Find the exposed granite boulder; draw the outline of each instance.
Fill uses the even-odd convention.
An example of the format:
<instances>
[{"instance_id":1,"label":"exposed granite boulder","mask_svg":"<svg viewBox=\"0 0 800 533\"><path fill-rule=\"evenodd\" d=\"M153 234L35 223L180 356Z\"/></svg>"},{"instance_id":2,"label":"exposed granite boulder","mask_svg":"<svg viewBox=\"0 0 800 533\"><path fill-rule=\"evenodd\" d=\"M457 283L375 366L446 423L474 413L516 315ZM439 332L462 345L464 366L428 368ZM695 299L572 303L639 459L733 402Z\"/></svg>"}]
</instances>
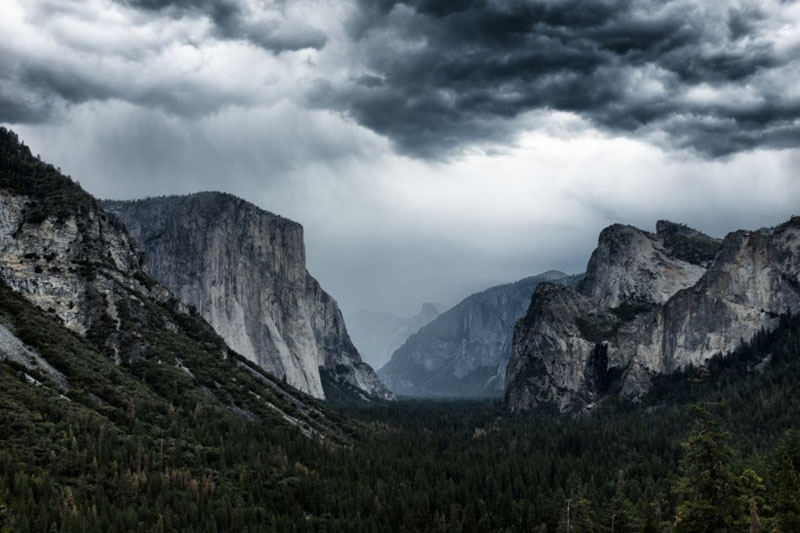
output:
<instances>
[{"instance_id":1,"label":"exposed granite boulder","mask_svg":"<svg viewBox=\"0 0 800 533\"><path fill-rule=\"evenodd\" d=\"M664 303L674 294L681 289L693 286L706 270L701 266L684 261L671 254L658 236L633 227L617 224L604 229L600 236L598 244L587 265L586 275L578 287L579 292L595 300L605 307L615 307L626 301L638 301L656 303Z\"/></svg>"},{"instance_id":2,"label":"exposed granite boulder","mask_svg":"<svg viewBox=\"0 0 800 533\"><path fill-rule=\"evenodd\" d=\"M551 403L565 410L584 405L592 400L594 393L590 377L587 371L589 360L594 354L596 344L585 337L592 335L587 330L591 328L601 331L615 326L613 317L608 316L596 302L567 287L545 283L538 285L526 315L516 323L513 334L512 349L506 376L506 400L512 411L526 410L543 403Z\"/></svg>"},{"instance_id":3,"label":"exposed granite boulder","mask_svg":"<svg viewBox=\"0 0 800 533\"><path fill-rule=\"evenodd\" d=\"M46 376L64 391L72 389L66 377L37 352L25 345L7 325L0 323L0 361L5 360L10 360L29 369ZM34 379L29 376L29 380Z\"/></svg>"}]
</instances>

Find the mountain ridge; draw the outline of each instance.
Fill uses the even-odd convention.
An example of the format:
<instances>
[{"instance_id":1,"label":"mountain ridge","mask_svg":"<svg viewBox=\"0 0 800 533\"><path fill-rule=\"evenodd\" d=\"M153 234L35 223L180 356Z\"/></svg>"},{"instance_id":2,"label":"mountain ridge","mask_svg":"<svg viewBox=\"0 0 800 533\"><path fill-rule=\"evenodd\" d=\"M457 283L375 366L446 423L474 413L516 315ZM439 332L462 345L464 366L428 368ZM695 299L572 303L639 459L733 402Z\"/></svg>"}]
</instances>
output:
<instances>
[{"instance_id":1,"label":"mountain ridge","mask_svg":"<svg viewBox=\"0 0 800 533\"><path fill-rule=\"evenodd\" d=\"M35 158L14 132L0 127L0 313L4 329L3 357L40 376L32 378L41 383L51 381L62 395L74 394L81 408L118 420L128 410L145 407L155 413L148 423L170 425L162 415L172 408L204 408L219 413L220 419L266 420L320 435L337 433L315 401L257 368L251 367L222 341L212 328L145 273L143 256L120 222L106 213L92 196L54 167Z\"/></svg>"},{"instance_id":2,"label":"mountain ridge","mask_svg":"<svg viewBox=\"0 0 800 533\"><path fill-rule=\"evenodd\" d=\"M506 378L505 404L511 411L520 411L551 403L563 411L582 410L613 391L632 399L648 391L653 376L703 364L718 353L730 353L762 328L774 328L779 314L800 310L798 275L800 271L800 219L794 217L789 221L770 229L731 232L721 241L686 227L660 221L657 235L628 226L613 225L601 232L596 249L587 265L587 276L576 289L555 291L541 285L536 293L548 291L548 306L535 306L536 294L526 316L516 324L511 359ZM676 233L682 237L678 247L664 246ZM554 314L548 307L563 310ZM693 259L695 263L684 261L685 256Z\"/></svg>"}]
</instances>

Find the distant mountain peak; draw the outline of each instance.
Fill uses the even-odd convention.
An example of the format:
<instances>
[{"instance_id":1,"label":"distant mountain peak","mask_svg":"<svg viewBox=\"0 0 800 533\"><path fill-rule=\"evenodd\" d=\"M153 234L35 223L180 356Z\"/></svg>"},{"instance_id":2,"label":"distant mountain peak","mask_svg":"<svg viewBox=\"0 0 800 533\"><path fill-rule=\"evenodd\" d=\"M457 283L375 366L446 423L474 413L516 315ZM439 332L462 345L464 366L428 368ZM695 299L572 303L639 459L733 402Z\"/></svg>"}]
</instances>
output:
<instances>
[{"instance_id":1,"label":"distant mountain peak","mask_svg":"<svg viewBox=\"0 0 800 533\"><path fill-rule=\"evenodd\" d=\"M419 311L414 317L402 317L392 313L383 313L365 310L360 310L349 314L346 318L351 338L365 360L379 369L390 359L392 353L421 328L437 318L446 307L442 304L431 302L423 302Z\"/></svg>"},{"instance_id":2,"label":"distant mountain peak","mask_svg":"<svg viewBox=\"0 0 800 533\"><path fill-rule=\"evenodd\" d=\"M411 396L465 397L501 396L506 366L510 352L511 338L515 322L524 315L532 294L539 283L552 282L574 283L576 279L554 269L541 274L487 289L469 296L418 331L393 353L390 361L379 370L379 375L395 393Z\"/></svg>"}]
</instances>

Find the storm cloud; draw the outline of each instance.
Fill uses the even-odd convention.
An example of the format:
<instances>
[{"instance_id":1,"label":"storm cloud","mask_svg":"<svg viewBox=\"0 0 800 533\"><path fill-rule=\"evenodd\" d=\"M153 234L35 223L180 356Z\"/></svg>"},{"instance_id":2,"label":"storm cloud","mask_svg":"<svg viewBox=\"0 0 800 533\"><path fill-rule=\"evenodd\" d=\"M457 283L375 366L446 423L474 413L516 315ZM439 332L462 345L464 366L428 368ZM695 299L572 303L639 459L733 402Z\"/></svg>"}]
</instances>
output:
<instances>
[{"instance_id":1,"label":"storm cloud","mask_svg":"<svg viewBox=\"0 0 800 533\"><path fill-rule=\"evenodd\" d=\"M519 132L526 113L543 109L575 113L608 132L644 136L669 147L689 148L707 156L723 156L761 146L776 147L796 146L800 140L800 93L785 88L800 85L800 18L794 2L698 2L683 0L471 0L437 2L432 0L360 0L359 15L350 22L350 34L363 58L363 72L337 85L321 79L315 100L344 109L358 122L394 140L402 152L433 159L478 143L505 143Z\"/></svg>"},{"instance_id":2,"label":"storm cloud","mask_svg":"<svg viewBox=\"0 0 800 533\"><path fill-rule=\"evenodd\" d=\"M413 315L423 300L454 303L470 292L556 268L570 272L583 270L601 227L617 221L651 228L657 218L675 219L721 237L729 230L774 225L796 212L800 199L798 134L800 93L800 3L771 0L559 0L411 1L341 0L5 0L0 23L0 122L14 129L44 159L60 167L96 196L116 199L221 189L304 224L309 270L348 312L362 307Z\"/></svg>"},{"instance_id":3,"label":"storm cloud","mask_svg":"<svg viewBox=\"0 0 800 533\"><path fill-rule=\"evenodd\" d=\"M800 8L796 3L776 0L723 0L715 3L690 0L356 0L332 7L336 3L232 0L93 0L86 6L41 0L23 13L40 27L45 54L9 42L0 46L0 120L13 123L44 121L69 105L117 99L187 117L213 113L228 106L258 106L276 99L290 99L305 107L335 111L391 140L398 152L425 159L447 159L475 148L492 149L512 143L522 133L541 127L535 118L543 112L567 112L610 134L643 138L667 149L688 149L712 158L759 148L796 147L800 137ZM102 23L118 28L118 34L90 40ZM81 21L66 23L64 12Z\"/></svg>"},{"instance_id":4,"label":"storm cloud","mask_svg":"<svg viewBox=\"0 0 800 533\"><path fill-rule=\"evenodd\" d=\"M35 0L24 5L12 3L3 7L0 29L7 38L0 45L0 121L8 123L36 123L61 120L70 107L83 104L121 101L187 118L211 114L232 106L252 107L286 98L296 81L293 75L304 51L313 51L325 45L326 35L303 18L302 6L298 4L192 0L90 0L78 3L49 0Z\"/></svg>"},{"instance_id":5,"label":"storm cloud","mask_svg":"<svg viewBox=\"0 0 800 533\"><path fill-rule=\"evenodd\" d=\"M174 16L182 16L186 14L201 14L209 17L216 27L218 36L229 39L245 39L257 45L276 52L309 48L318 49L325 45L327 38L323 32L296 19L287 18L286 1L282 0L272 3L267 2L262 4L268 6L267 10L245 9L246 2L231 0L117 0L127 5L141 9L165 12Z\"/></svg>"}]
</instances>

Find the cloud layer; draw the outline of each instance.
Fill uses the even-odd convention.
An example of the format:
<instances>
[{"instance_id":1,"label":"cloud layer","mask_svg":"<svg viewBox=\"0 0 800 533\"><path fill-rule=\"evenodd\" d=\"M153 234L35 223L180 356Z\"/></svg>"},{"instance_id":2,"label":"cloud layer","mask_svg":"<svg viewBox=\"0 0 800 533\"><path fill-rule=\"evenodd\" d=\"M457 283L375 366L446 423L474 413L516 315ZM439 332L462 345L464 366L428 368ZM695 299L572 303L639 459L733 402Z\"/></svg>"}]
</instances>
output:
<instances>
[{"instance_id":1,"label":"cloud layer","mask_svg":"<svg viewBox=\"0 0 800 533\"><path fill-rule=\"evenodd\" d=\"M364 73L333 88L322 81L320 100L344 108L360 123L395 140L401 151L431 159L482 142L505 143L525 126L518 120L530 111L545 109L573 112L606 131L646 137L668 147L689 148L710 157L723 156L761 146L776 147L796 146L800 140L800 7L793 2L699 1L689 0L466 0L443 2L428 0L361 0L357 18L351 21L351 36L363 60Z\"/></svg>"},{"instance_id":2,"label":"cloud layer","mask_svg":"<svg viewBox=\"0 0 800 533\"><path fill-rule=\"evenodd\" d=\"M71 174L96 196L126 198L214 189L235 194L304 224L310 270L348 311L362 307L413 314L422 300L454 303L468 293L555 267L572 272L583 269L601 227L616 221L651 227L657 217L677 219L716 235L781 222L800 205L798 134L800 3L774 0L582 0L387 1L371 0L5 0L0 27L0 122L15 128L34 151Z\"/></svg>"},{"instance_id":3,"label":"cloud layer","mask_svg":"<svg viewBox=\"0 0 800 533\"><path fill-rule=\"evenodd\" d=\"M315 16L324 20L326 12L305 16L312 5L308 2L278 3L197 0L87 0L83 2L56 0L27 0L4 5L0 29L6 37L0 45L0 121L13 124L58 121L74 106L95 102L120 101L182 117L208 115L231 106L258 106L290 97L297 92L299 81L312 67L308 57L327 43L325 33L313 25Z\"/></svg>"},{"instance_id":4,"label":"cloud layer","mask_svg":"<svg viewBox=\"0 0 800 533\"><path fill-rule=\"evenodd\" d=\"M640 138L670 149L690 149L706 157L724 156L761 147L795 147L800 139L800 4L784 0L589 0L356 0L352 2L223 0L90 0L80 3L50 0L11 4L0 27L7 36L0 48L0 121L14 123L47 121L77 103L116 99L182 116L209 114L231 105L254 106L289 98L303 107L333 110L391 140L399 152L432 160L453 157L471 150L503 147L526 131L544 127L534 118L543 111L570 112L603 131Z\"/></svg>"}]
</instances>

